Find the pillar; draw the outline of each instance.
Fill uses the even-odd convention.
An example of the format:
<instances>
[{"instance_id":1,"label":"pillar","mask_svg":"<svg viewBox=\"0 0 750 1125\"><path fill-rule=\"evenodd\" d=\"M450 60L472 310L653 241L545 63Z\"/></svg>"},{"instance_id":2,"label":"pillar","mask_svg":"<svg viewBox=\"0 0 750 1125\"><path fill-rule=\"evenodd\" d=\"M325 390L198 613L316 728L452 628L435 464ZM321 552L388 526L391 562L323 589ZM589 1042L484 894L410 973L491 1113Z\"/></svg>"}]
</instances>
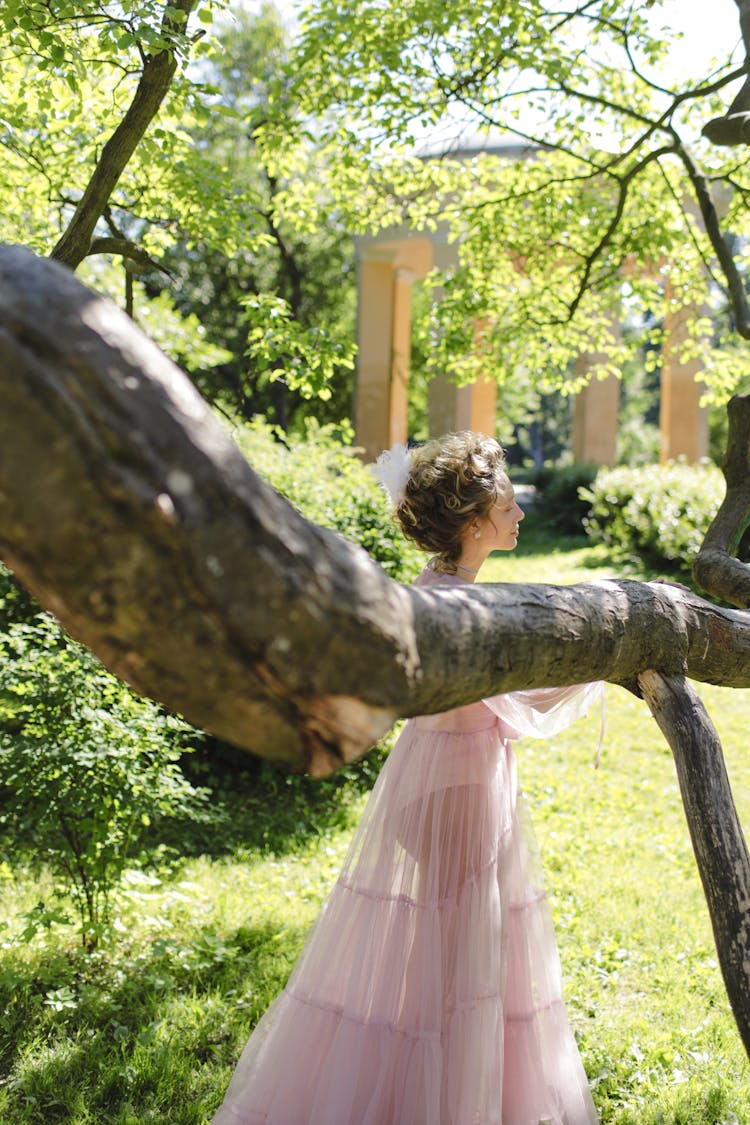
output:
<instances>
[{"instance_id":1,"label":"pillar","mask_svg":"<svg viewBox=\"0 0 750 1125\"><path fill-rule=\"evenodd\" d=\"M708 455L709 445L708 415L706 408L700 405L701 389L696 377L703 365L698 355L683 359L682 352L689 338L688 325L697 313L695 307L673 308L669 285L665 289L667 304L664 326L665 338L662 355L660 419L661 443L660 458L662 462L682 456L692 463Z\"/></svg>"},{"instance_id":2,"label":"pillar","mask_svg":"<svg viewBox=\"0 0 750 1125\"><path fill-rule=\"evenodd\" d=\"M620 380L612 373L603 379L593 378L575 397L573 407L573 434L572 441L574 461L599 465L612 465L616 464L619 403L620 399ZM577 357L575 368L577 377L584 376L593 367L609 358L600 353L582 353ZM613 317L610 323L610 329L615 341L619 341L621 334L620 320Z\"/></svg>"},{"instance_id":3,"label":"pillar","mask_svg":"<svg viewBox=\"0 0 750 1125\"><path fill-rule=\"evenodd\" d=\"M358 326L358 357L355 411L356 443L363 448L365 460L371 461L395 442L407 442L408 377L409 369L411 299L411 274L407 271L394 269L392 259L369 257L360 262Z\"/></svg>"},{"instance_id":4,"label":"pillar","mask_svg":"<svg viewBox=\"0 0 750 1125\"><path fill-rule=\"evenodd\" d=\"M425 277L432 265L432 244L428 238L403 235L380 242L377 238L360 240L358 272L358 355L354 407L355 439L366 461L371 461L396 442L407 442L409 369L411 340L411 298L413 282Z\"/></svg>"},{"instance_id":5,"label":"pillar","mask_svg":"<svg viewBox=\"0 0 750 1125\"><path fill-rule=\"evenodd\" d=\"M575 462L587 462L599 465L615 465L616 455L620 386L619 378L611 374L602 380L594 379L580 392L575 396L573 407L573 457ZM583 355L576 362L577 373L583 373L591 363L589 355Z\"/></svg>"},{"instance_id":6,"label":"pillar","mask_svg":"<svg viewBox=\"0 0 750 1125\"><path fill-rule=\"evenodd\" d=\"M429 431L431 436L439 436L445 433L460 430L472 430L494 436L496 425L496 410L497 386L493 380L481 379L471 384L458 387L444 376L437 376L431 382L429 388Z\"/></svg>"},{"instance_id":7,"label":"pillar","mask_svg":"<svg viewBox=\"0 0 750 1125\"><path fill-rule=\"evenodd\" d=\"M431 436L438 437L446 433L466 429L494 436L496 429L497 384L492 379L482 379L459 387L442 374L431 379L428 390L428 428ZM434 265L439 270L448 272L458 265L458 250L456 242L448 240L447 231L443 230L434 235ZM439 301L440 290L435 295Z\"/></svg>"}]
</instances>

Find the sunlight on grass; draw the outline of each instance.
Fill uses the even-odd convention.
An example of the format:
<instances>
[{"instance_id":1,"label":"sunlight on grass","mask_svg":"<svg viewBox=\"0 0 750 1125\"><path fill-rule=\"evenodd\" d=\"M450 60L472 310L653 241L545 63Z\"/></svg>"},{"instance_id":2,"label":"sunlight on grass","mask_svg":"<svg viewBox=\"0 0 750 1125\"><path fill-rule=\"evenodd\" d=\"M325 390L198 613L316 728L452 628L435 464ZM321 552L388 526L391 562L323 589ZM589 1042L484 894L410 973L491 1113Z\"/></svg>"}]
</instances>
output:
<instances>
[{"instance_id":1,"label":"sunlight on grass","mask_svg":"<svg viewBox=\"0 0 750 1125\"><path fill-rule=\"evenodd\" d=\"M50 894L50 885L25 871L1 865L0 933L2 986L0 1121L21 1125L41 1122L206 1125L218 1103L247 1035L283 985L338 870L366 795L349 782L341 789L265 776L236 781L236 792L222 795L230 814L225 838L204 842L202 854L128 875L118 899L118 942L88 958L75 947L75 929L56 925L22 948L17 915ZM727 1003L670 753L644 704L623 690L608 686L606 728L601 768L592 768L600 728L598 711L551 741L522 740L517 746L520 774L539 839L562 957L567 1000L603 1125L744 1125L750 1122L750 1070ZM577 582L616 575L605 554L575 542L554 546L533 526L516 554L492 557L481 577L487 580ZM750 756L746 752L750 692L698 686L722 736L738 811L750 823Z\"/></svg>"},{"instance_id":2,"label":"sunlight on grass","mask_svg":"<svg viewBox=\"0 0 750 1125\"><path fill-rule=\"evenodd\" d=\"M549 743L526 741L518 745L520 771L531 806L552 900L572 1015L587 1068L596 1085L597 1103L604 1121L634 1123L731 1121L730 1110L742 1121L750 1120L750 1071L728 1005L716 959L708 914L693 856L671 755L644 704L619 688L607 688L607 729L602 765L597 772L591 767L598 734L598 717L592 716ZM750 764L743 759L743 741L732 740L731 730L750 709L749 695L711 687L702 693L727 741L725 747L740 815L750 819ZM708 1116L705 1101L714 1089L722 1091L720 1116Z\"/></svg>"}]
</instances>

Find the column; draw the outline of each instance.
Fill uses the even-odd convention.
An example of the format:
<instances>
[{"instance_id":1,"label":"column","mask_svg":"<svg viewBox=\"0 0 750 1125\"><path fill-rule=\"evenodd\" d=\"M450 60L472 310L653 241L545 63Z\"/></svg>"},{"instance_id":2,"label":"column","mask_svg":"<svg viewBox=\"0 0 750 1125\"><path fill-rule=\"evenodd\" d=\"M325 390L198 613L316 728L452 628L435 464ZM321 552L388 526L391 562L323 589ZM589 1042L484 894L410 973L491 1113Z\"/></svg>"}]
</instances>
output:
<instances>
[{"instance_id":1,"label":"column","mask_svg":"<svg viewBox=\"0 0 750 1125\"><path fill-rule=\"evenodd\" d=\"M601 465L615 465L616 453L620 388L620 381L616 376L610 375L602 380L594 378L575 397L573 407L573 457L575 462L585 462ZM583 375L593 364L596 358L587 353L578 357L576 364L576 375Z\"/></svg>"},{"instance_id":2,"label":"column","mask_svg":"<svg viewBox=\"0 0 750 1125\"><path fill-rule=\"evenodd\" d=\"M575 462L590 463L610 466L616 464L617 448L618 418L620 394L620 379L612 373L603 379L592 378L589 382L575 397L573 407L573 457ZM578 356L575 365L576 376L585 376L595 365L609 361L609 356L598 352L584 352ZM621 340L621 327L619 316L613 315L609 321L609 328L615 343Z\"/></svg>"},{"instance_id":3,"label":"column","mask_svg":"<svg viewBox=\"0 0 750 1125\"><path fill-rule=\"evenodd\" d=\"M689 323L698 314L695 307L673 308L673 294L667 282L665 289L667 308L664 326L665 338L662 355L660 419L661 441L660 460L664 462L682 456L692 463L708 455L709 445L708 412L700 403L702 390L695 378L702 368L701 358L695 355L684 357L683 352L689 339Z\"/></svg>"},{"instance_id":4,"label":"column","mask_svg":"<svg viewBox=\"0 0 750 1125\"><path fill-rule=\"evenodd\" d=\"M374 256L365 258L360 263L358 319L358 357L354 415L357 446L362 446L365 461L373 461L382 450L390 447L396 441L405 442L407 437L408 378L410 345L411 275L408 271L394 269L391 257L380 258Z\"/></svg>"}]
</instances>

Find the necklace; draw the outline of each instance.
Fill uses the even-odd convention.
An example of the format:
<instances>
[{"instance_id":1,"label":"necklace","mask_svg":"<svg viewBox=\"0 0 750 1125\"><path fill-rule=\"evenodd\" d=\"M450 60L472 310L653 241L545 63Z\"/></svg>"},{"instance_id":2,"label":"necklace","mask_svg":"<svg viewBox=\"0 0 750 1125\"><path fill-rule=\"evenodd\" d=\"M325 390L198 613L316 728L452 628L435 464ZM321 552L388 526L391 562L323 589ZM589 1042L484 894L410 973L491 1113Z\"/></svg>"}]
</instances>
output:
<instances>
[{"instance_id":1,"label":"necklace","mask_svg":"<svg viewBox=\"0 0 750 1125\"><path fill-rule=\"evenodd\" d=\"M462 571L471 575L476 575L478 572L478 570L474 570L464 566L460 564L456 564L456 569Z\"/></svg>"}]
</instances>

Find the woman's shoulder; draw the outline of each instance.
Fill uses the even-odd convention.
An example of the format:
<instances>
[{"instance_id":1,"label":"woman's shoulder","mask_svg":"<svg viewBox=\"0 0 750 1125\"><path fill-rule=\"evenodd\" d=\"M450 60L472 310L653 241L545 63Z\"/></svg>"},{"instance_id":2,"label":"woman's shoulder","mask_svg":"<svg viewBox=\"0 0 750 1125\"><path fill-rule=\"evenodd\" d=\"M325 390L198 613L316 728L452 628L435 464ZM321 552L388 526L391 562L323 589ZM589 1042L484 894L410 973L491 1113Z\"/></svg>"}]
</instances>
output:
<instances>
[{"instance_id":1,"label":"woman's shoulder","mask_svg":"<svg viewBox=\"0 0 750 1125\"><path fill-rule=\"evenodd\" d=\"M435 564L435 560L431 559L425 566L414 581L413 585L420 586L466 584L465 580L457 575L443 572L436 569Z\"/></svg>"}]
</instances>

